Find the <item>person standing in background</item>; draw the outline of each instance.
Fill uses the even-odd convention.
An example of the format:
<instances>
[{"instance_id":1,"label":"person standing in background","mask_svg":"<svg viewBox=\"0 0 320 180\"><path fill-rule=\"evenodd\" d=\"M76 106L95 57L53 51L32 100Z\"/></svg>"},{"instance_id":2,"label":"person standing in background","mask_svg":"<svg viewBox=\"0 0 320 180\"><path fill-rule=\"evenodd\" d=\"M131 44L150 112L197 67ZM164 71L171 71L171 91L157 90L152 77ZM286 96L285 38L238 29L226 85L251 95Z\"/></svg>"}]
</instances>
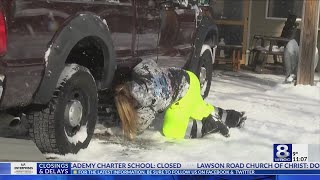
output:
<instances>
[{"instance_id":1,"label":"person standing in background","mask_svg":"<svg viewBox=\"0 0 320 180\"><path fill-rule=\"evenodd\" d=\"M299 46L296 40L294 39L293 39L289 41L284 51L284 63L286 74L285 84L286 83L291 83L295 81L296 81L297 77L298 66L299 62ZM316 48L316 52L314 58L314 69L316 69L318 64L319 59L318 48Z\"/></svg>"}]
</instances>

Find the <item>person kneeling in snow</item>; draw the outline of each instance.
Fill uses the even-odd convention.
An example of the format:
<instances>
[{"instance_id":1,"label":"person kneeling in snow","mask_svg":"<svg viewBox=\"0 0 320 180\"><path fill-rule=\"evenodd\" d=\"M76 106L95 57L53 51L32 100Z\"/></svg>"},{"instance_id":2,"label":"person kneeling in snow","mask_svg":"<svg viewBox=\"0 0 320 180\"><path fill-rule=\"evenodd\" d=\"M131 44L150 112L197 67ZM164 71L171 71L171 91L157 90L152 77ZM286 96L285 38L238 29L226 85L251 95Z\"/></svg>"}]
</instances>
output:
<instances>
[{"instance_id":1,"label":"person kneeling in snow","mask_svg":"<svg viewBox=\"0 0 320 180\"><path fill-rule=\"evenodd\" d=\"M156 62L151 61L143 61L133 68L132 80L116 87L115 97L115 101L118 113L120 117L122 129L126 137L130 139L134 139L136 135L141 133L148 128L155 118L157 112L165 111L164 120L162 130L163 135L169 138L177 139L202 137L210 133L221 133L224 137L229 137L229 128L234 127L242 127L246 118L243 112L239 112L232 110L224 110L206 103L200 94L200 82L196 75L189 71L177 68L162 68L158 67Z\"/></svg>"}]
</instances>

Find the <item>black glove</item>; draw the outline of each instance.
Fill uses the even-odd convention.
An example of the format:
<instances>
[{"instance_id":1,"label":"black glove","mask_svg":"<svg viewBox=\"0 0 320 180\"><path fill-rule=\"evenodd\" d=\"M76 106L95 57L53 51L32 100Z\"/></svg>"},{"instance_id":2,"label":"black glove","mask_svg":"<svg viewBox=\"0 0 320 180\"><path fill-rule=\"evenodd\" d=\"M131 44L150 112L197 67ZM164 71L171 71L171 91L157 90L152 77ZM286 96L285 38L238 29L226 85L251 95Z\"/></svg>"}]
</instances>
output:
<instances>
[{"instance_id":1,"label":"black glove","mask_svg":"<svg viewBox=\"0 0 320 180\"><path fill-rule=\"evenodd\" d=\"M231 136L229 134L229 130L228 126L225 125L221 120L219 116L214 116L210 114L208 117L202 120L203 125L202 128L202 136L204 136L211 133L218 133L218 132L222 134L223 136L227 137Z\"/></svg>"}]
</instances>

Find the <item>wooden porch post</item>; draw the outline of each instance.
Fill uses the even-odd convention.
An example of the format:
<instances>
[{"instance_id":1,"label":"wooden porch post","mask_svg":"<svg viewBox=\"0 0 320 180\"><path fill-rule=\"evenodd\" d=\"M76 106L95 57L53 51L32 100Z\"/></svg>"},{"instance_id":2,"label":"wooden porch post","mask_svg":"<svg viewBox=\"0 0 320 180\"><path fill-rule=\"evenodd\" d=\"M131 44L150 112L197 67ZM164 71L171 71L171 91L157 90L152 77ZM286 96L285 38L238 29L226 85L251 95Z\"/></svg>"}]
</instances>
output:
<instances>
[{"instance_id":1,"label":"wooden porch post","mask_svg":"<svg viewBox=\"0 0 320 180\"><path fill-rule=\"evenodd\" d=\"M299 60L298 71L297 84L312 85L313 85L314 81L314 58L316 49L318 32L319 14L319 0L304 0L303 11L303 17L301 29L301 33L299 55Z\"/></svg>"}]
</instances>

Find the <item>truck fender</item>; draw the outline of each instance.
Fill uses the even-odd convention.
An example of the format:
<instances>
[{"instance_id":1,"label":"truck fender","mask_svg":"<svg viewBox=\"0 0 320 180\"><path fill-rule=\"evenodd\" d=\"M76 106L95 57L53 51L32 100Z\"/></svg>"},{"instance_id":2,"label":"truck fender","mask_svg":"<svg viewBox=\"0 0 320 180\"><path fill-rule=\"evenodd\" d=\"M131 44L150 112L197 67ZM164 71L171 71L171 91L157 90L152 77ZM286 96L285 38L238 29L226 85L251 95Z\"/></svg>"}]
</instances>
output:
<instances>
[{"instance_id":1,"label":"truck fender","mask_svg":"<svg viewBox=\"0 0 320 180\"><path fill-rule=\"evenodd\" d=\"M210 45L206 44L205 43L202 47L200 55L201 57L205 51L208 50L211 52L212 60L212 64L214 64L215 58L216 46L212 47Z\"/></svg>"},{"instance_id":2,"label":"truck fender","mask_svg":"<svg viewBox=\"0 0 320 180\"><path fill-rule=\"evenodd\" d=\"M195 34L192 56L189 60L187 69L189 70L197 74L198 74L199 66L199 59L203 50L206 50L202 48L207 36L209 33L213 33L214 36L218 37L218 29L216 25L213 20L213 19L210 18L205 16L206 17L203 17L199 24L199 25ZM213 43L217 44L217 38L215 38L215 42ZM203 47L205 48L207 48L207 47ZM215 47L210 47L213 48Z\"/></svg>"},{"instance_id":3,"label":"truck fender","mask_svg":"<svg viewBox=\"0 0 320 180\"><path fill-rule=\"evenodd\" d=\"M111 35L107 23L95 14L88 12L82 12L84 13L79 13L65 22L63 27L58 31L52 39L48 46L48 49L44 56L45 58L45 65L46 65L43 77L39 87L37 91L34 96L33 101L34 104L45 104L49 102L55 90L59 77L65 66L65 62L73 47L82 39L86 37L93 37L97 39L99 43L103 48L102 50L104 55L104 64L102 80L98 84L98 89L105 89L109 87L112 82L113 77L116 69L116 64L114 47L112 42Z\"/></svg>"}]
</instances>

